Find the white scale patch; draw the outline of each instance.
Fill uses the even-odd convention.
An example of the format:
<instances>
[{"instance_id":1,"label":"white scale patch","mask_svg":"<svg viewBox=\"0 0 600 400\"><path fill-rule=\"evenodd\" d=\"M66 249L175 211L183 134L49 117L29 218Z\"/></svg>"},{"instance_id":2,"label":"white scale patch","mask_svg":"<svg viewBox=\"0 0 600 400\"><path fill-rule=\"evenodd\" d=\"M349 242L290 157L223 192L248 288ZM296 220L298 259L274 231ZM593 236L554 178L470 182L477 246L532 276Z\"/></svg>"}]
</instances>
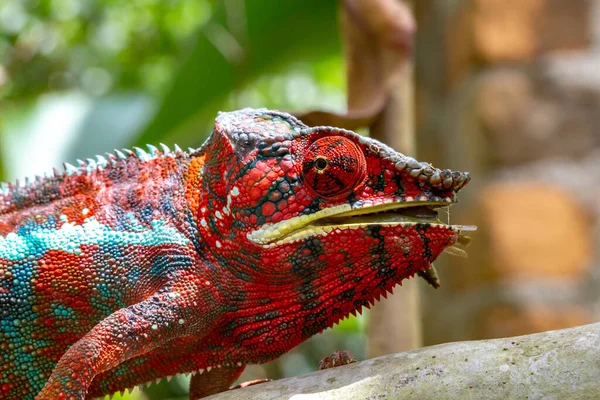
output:
<instances>
[{"instance_id":1,"label":"white scale patch","mask_svg":"<svg viewBox=\"0 0 600 400\"><path fill-rule=\"evenodd\" d=\"M76 225L72 223L64 223L59 230L41 228L25 235L10 233L4 237L0 237L0 258L16 261L24 259L31 255L41 255L50 250L58 250L73 254L81 254L81 245L96 245L100 246L115 245L124 247L130 245L136 245L149 246L165 244L175 244L184 246L189 243L188 239L173 227L167 225L162 221L155 220L151 222L152 229L148 229L136 231L115 231L109 226L100 223L92 216L83 225Z\"/></svg>"}]
</instances>

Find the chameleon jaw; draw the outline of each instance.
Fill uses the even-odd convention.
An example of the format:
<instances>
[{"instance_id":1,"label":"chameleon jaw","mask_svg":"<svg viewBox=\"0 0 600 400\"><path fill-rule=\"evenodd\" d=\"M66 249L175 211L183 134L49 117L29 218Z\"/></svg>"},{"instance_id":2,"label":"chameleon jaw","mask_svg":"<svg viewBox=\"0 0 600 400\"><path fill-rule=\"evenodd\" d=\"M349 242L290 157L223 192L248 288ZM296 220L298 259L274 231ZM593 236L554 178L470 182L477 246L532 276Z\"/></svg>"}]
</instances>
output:
<instances>
[{"instance_id":1,"label":"chameleon jaw","mask_svg":"<svg viewBox=\"0 0 600 400\"><path fill-rule=\"evenodd\" d=\"M267 247L272 247L301 240L313 236L325 235L335 230L359 229L374 225L401 226L409 226L419 224L426 224L445 228L454 231L460 236L462 231L473 231L475 227L445 224L438 219L435 209L449 206L448 202L422 201L407 201L403 202L392 202L371 206L365 206L353 209L349 203L325 209L312 214L300 216L273 224L269 224L247 234L247 238L253 243Z\"/></svg>"}]
</instances>

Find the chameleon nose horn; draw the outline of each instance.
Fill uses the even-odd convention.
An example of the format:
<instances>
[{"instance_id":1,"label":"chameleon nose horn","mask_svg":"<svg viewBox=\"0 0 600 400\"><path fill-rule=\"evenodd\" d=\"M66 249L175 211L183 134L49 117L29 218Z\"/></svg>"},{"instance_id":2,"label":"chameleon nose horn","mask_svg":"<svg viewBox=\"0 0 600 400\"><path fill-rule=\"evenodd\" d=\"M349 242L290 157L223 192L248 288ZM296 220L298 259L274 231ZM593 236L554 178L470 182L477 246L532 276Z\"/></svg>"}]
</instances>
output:
<instances>
[{"instance_id":1,"label":"chameleon nose horn","mask_svg":"<svg viewBox=\"0 0 600 400\"><path fill-rule=\"evenodd\" d=\"M400 171L405 171L413 178L417 179L421 182L428 183L431 187L442 190L451 190L456 192L464 187L471 179L469 172L452 171L448 169L442 170L434 167L430 164L418 161L411 157L403 156L397 158L395 168Z\"/></svg>"}]
</instances>

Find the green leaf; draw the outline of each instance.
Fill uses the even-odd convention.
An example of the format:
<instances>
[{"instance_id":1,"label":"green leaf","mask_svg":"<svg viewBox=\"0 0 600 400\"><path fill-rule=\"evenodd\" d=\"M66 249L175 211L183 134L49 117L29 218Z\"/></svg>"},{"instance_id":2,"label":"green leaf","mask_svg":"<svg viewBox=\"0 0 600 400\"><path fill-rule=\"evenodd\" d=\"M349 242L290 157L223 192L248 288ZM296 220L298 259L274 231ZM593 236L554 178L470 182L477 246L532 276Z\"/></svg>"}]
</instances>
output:
<instances>
[{"instance_id":1,"label":"green leaf","mask_svg":"<svg viewBox=\"0 0 600 400\"><path fill-rule=\"evenodd\" d=\"M195 47L181 68L171 90L165 97L156 115L138 138L138 144L163 142L171 143L176 142L184 146L200 144L209 133L210 125L230 94L263 74L277 72L291 62L300 61L311 62L324 56L339 53L341 48L337 25L337 1L325 0L247 0L243 1L217 2L212 19L197 35ZM226 5L232 6L229 10Z\"/></svg>"}]
</instances>

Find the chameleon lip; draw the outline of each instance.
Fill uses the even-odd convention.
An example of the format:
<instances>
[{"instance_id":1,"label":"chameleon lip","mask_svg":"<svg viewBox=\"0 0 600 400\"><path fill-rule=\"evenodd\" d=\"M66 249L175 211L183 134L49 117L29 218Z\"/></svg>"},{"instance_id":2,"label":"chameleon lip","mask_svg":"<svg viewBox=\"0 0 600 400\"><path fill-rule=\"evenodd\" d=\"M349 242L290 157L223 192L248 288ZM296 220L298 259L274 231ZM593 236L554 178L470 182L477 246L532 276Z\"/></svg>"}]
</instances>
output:
<instances>
[{"instance_id":1,"label":"chameleon lip","mask_svg":"<svg viewBox=\"0 0 600 400\"><path fill-rule=\"evenodd\" d=\"M252 232L248 233L247 237L250 241L259 245L270 247L300 240L311 236L328 234L334 230L357 229L367 227L371 225L388 226L409 226L421 223L445 228L455 231L460 235L462 231L471 231L477 229L471 226L453 225L445 224L438 219L436 209L449 206L449 202L427 201L406 201L402 202L392 202L371 206L365 206L353 209L351 205L345 204L318 211L312 214L299 216L288 220L266 225Z\"/></svg>"}]
</instances>

